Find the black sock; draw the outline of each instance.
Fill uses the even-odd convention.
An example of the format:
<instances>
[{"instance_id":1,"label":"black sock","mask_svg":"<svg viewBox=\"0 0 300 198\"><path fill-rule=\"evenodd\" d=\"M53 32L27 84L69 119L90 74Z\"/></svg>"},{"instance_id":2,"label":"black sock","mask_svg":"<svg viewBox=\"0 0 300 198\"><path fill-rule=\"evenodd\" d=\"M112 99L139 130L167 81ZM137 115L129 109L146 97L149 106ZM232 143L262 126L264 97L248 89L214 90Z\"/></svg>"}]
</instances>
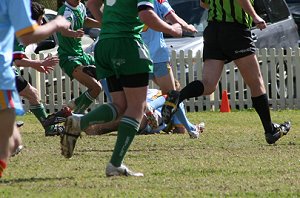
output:
<instances>
[{"instance_id":1,"label":"black sock","mask_svg":"<svg viewBox=\"0 0 300 198\"><path fill-rule=\"evenodd\" d=\"M263 94L263 95L256 97L251 97L253 104L253 106L258 114L260 118L264 128L265 132L265 133L269 133L273 134L273 126L271 120L270 112L269 107L268 98L266 94Z\"/></svg>"},{"instance_id":2,"label":"black sock","mask_svg":"<svg viewBox=\"0 0 300 198\"><path fill-rule=\"evenodd\" d=\"M201 80L195 80L187 85L180 91L180 95L178 104L180 104L183 100L188 99L193 97L197 97L202 95L204 91L204 86Z\"/></svg>"}]
</instances>

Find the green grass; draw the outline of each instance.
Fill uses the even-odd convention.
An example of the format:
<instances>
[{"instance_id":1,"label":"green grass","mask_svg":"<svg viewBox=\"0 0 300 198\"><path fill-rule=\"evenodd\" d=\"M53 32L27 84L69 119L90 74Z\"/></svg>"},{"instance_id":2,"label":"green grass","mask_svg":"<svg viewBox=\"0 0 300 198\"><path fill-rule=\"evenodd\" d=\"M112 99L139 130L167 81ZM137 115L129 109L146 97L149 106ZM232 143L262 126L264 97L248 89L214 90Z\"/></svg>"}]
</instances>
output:
<instances>
[{"instance_id":1,"label":"green grass","mask_svg":"<svg viewBox=\"0 0 300 198\"><path fill-rule=\"evenodd\" d=\"M107 163L110 158L116 138L116 133L99 136L83 136L78 142L73 158L66 159L60 155L59 137L45 137L41 126L31 114L18 118L26 122L22 130L23 143L26 147L18 156L11 158L9 166L5 171L4 176L0 181L0 197L153 197L300 197L300 111L272 111L273 122L278 122L291 119L293 125L291 133L279 140L275 145L267 145L265 141L261 123L256 113L252 111L242 111L227 113L211 112L191 113L187 115L194 124L203 120L206 124L206 128L200 139L190 139L187 134L169 135L164 134L152 135L141 135L136 137L125 159L125 164L134 170L144 172L145 178L119 177L106 178L104 172Z\"/></svg>"}]
</instances>

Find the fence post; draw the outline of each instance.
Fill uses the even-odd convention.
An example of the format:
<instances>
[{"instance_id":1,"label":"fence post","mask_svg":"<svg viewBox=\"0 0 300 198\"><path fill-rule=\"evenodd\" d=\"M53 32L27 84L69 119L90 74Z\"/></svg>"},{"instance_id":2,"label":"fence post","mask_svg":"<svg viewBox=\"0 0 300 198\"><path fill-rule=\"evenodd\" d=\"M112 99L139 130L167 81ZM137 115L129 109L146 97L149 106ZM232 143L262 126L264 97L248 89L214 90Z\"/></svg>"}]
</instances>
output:
<instances>
[{"instance_id":1,"label":"fence post","mask_svg":"<svg viewBox=\"0 0 300 198\"><path fill-rule=\"evenodd\" d=\"M39 100L41 97L41 85L40 76L40 72L37 71L33 69L31 70L32 72L31 71L32 79L32 85L37 89L38 95ZM39 60L43 60L45 59L44 54L39 54ZM32 54L31 59L32 59L36 60L37 58L38 57L34 54L33 54ZM34 59L33 56L33 55L34 55Z\"/></svg>"},{"instance_id":2,"label":"fence post","mask_svg":"<svg viewBox=\"0 0 300 198\"><path fill-rule=\"evenodd\" d=\"M296 105L297 109L300 109L300 48L296 48L295 51L295 60L296 64L295 69L296 85Z\"/></svg>"}]
</instances>

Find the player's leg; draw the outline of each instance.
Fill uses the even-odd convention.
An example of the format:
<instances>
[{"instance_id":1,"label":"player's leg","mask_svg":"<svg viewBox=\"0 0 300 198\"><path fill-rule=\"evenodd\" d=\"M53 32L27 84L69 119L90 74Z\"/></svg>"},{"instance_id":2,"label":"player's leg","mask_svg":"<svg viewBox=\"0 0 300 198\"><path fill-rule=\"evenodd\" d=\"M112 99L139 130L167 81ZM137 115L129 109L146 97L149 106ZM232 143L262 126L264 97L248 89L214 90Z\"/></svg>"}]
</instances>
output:
<instances>
[{"instance_id":1,"label":"player's leg","mask_svg":"<svg viewBox=\"0 0 300 198\"><path fill-rule=\"evenodd\" d=\"M188 132L191 138L199 138L201 132L203 132L204 126L203 122L201 125L202 125L201 128L189 122L188 118L186 117L184 105L183 103L180 103L178 109L174 115L174 117L178 119L179 123L177 124L182 124Z\"/></svg>"},{"instance_id":2,"label":"player's leg","mask_svg":"<svg viewBox=\"0 0 300 198\"><path fill-rule=\"evenodd\" d=\"M79 66L75 68L72 74L75 79L88 88L89 89L77 98L74 100L76 106L74 110L74 113L84 113L84 112L97 97L100 93L102 89L101 83L98 81L96 79L85 72L84 71L85 66Z\"/></svg>"},{"instance_id":3,"label":"player's leg","mask_svg":"<svg viewBox=\"0 0 300 198\"><path fill-rule=\"evenodd\" d=\"M5 90L0 90L0 123L1 127L0 134L0 176L1 178L3 170L5 169L7 165L8 159L13 151L13 149L20 145L16 144L21 144L21 140L20 136L17 136L19 132L17 127L16 127L15 123L16 113L17 115L21 115L24 113L17 91ZM13 140L12 137L16 137ZM15 136L12 135L15 134Z\"/></svg>"},{"instance_id":4,"label":"player's leg","mask_svg":"<svg viewBox=\"0 0 300 198\"><path fill-rule=\"evenodd\" d=\"M15 117L16 119L15 111L12 109L3 109L0 111L1 129L0 148L0 159L6 161L7 161L10 154L10 147L9 140L13 133L14 127Z\"/></svg>"},{"instance_id":5,"label":"player's leg","mask_svg":"<svg viewBox=\"0 0 300 198\"><path fill-rule=\"evenodd\" d=\"M87 129L88 131L88 127L95 124L100 124L113 121L117 119L118 115L122 115L126 108L126 99L124 94L123 89L120 85L119 80L114 76L107 78L108 83L111 94L114 103L109 103L101 105L84 115L80 116L73 115L67 118L66 123L65 121L66 130L65 134L62 136L61 140L62 154L67 158L72 157L76 142L81 132Z\"/></svg>"},{"instance_id":6,"label":"player's leg","mask_svg":"<svg viewBox=\"0 0 300 198\"><path fill-rule=\"evenodd\" d=\"M160 63L154 63L154 69L153 73L154 77L154 82L159 86L161 91L162 91L162 94L166 94L171 90L175 90L175 86L174 77L170 64L167 62L162 62Z\"/></svg>"},{"instance_id":7,"label":"player's leg","mask_svg":"<svg viewBox=\"0 0 300 198\"><path fill-rule=\"evenodd\" d=\"M116 142L112 156L109 164L106 169L106 175L108 176L121 175L128 174L125 172L130 171L126 168L121 169L123 165L122 163L124 159L125 155L135 136L140 127L140 124L143 116L146 103L146 99L148 82L148 72L143 74L138 74L129 76L125 76L121 78L122 83L124 87L123 87L126 98L127 107L123 116L120 121L118 129L118 134ZM131 172L132 176L144 176L140 173L135 173ZM121 168L120 172L116 171Z\"/></svg>"},{"instance_id":8,"label":"player's leg","mask_svg":"<svg viewBox=\"0 0 300 198\"><path fill-rule=\"evenodd\" d=\"M140 123L142 119L145 110L147 90L149 82L149 73L152 69L152 65L148 51L146 47L141 40L137 39L121 38L110 41L118 47L118 52L114 49L108 53L116 60L113 66L114 68L122 63L122 67L118 67L117 73L119 73L120 85L122 86L126 100L126 110L120 121L117 138L111 159L106 168L106 176L117 176L121 175L132 176L143 176L143 174L130 171L123 163L124 157L136 134L140 127ZM114 98L113 96L113 102L115 103Z\"/></svg>"},{"instance_id":9,"label":"player's leg","mask_svg":"<svg viewBox=\"0 0 300 198\"><path fill-rule=\"evenodd\" d=\"M268 97L265 89L263 80L258 62L255 54L252 54L236 60L235 59L235 64L237 65L246 83L249 87L251 91L251 97L253 104L253 106L258 114L260 118L264 128L266 140L269 144L273 144L280 138L285 135L289 132L291 126L290 122L285 122L282 124L278 124L272 123L269 107Z\"/></svg>"},{"instance_id":10,"label":"player's leg","mask_svg":"<svg viewBox=\"0 0 300 198\"><path fill-rule=\"evenodd\" d=\"M67 117L71 115L72 109L74 113L78 113L80 114L85 113L86 109L92 104L101 91L102 89L101 83L96 79L96 69L94 65L88 65L89 64L94 64L94 59L87 55L82 55L84 56L76 61L64 60L60 65L61 67L68 76L73 79L74 78L82 84L88 88L88 90L80 95L78 98L72 100L68 103L66 107L62 108L61 110L50 115L47 118L44 122L44 126L49 126L58 123L65 122ZM82 63L86 64L87 66L83 66ZM109 95L109 93L106 94Z\"/></svg>"},{"instance_id":11,"label":"player's leg","mask_svg":"<svg viewBox=\"0 0 300 198\"><path fill-rule=\"evenodd\" d=\"M215 90L217 86L223 69L224 63L224 61L209 59L205 61L203 69L203 79L202 81L198 80L193 81L184 87L180 92L176 91L172 91L168 93L168 96L164 105L162 109L162 113L163 119L165 123L169 123L170 120L173 114L176 112L177 106L180 103L184 100L189 98L202 96L203 95L208 95L215 91Z\"/></svg>"},{"instance_id":12,"label":"player's leg","mask_svg":"<svg viewBox=\"0 0 300 198\"><path fill-rule=\"evenodd\" d=\"M16 83L17 89L20 95L28 100L30 105L30 110L35 116L43 126L45 126L43 124L46 119L48 115L44 106L40 101L37 89L34 87L29 83L21 76L17 76L16 79ZM43 128L45 129L45 135L47 136L51 136L60 135L63 130L64 129L60 126L51 125Z\"/></svg>"},{"instance_id":13,"label":"player's leg","mask_svg":"<svg viewBox=\"0 0 300 198\"><path fill-rule=\"evenodd\" d=\"M115 104L111 103L109 104L104 104L96 108L84 115L80 116L75 114L71 116L68 117L65 123L65 132L61 138L61 154L67 158L71 158L73 155L74 150L77 140L80 135L81 131L87 130L90 125L98 124L112 121L116 120L118 116L118 108ZM122 93L115 93L117 94L112 94L112 98L115 95L122 95Z\"/></svg>"},{"instance_id":14,"label":"player's leg","mask_svg":"<svg viewBox=\"0 0 300 198\"><path fill-rule=\"evenodd\" d=\"M14 128L12 136L10 138L10 156L12 156L12 157L20 153L23 148L22 142L21 140L21 136L19 130L17 126L14 126Z\"/></svg>"}]
</instances>

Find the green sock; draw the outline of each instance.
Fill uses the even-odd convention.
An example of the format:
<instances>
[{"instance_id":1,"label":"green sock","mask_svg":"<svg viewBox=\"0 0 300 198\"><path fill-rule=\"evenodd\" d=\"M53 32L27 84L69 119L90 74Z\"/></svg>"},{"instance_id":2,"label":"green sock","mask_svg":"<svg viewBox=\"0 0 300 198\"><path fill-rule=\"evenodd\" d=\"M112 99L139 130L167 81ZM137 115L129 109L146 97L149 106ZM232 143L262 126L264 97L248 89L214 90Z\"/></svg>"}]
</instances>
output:
<instances>
[{"instance_id":1,"label":"green sock","mask_svg":"<svg viewBox=\"0 0 300 198\"><path fill-rule=\"evenodd\" d=\"M75 100L76 108L74 109L74 113L76 113L80 114L84 113L87 108L92 104L95 99L91 96L90 95L88 92L89 91L86 91L77 98Z\"/></svg>"},{"instance_id":2,"label":"green sock","mask_svg":"<svg viewBox=\"0 0 300 198\"><path fill-rule=\"evenodd\" d=\"M30 110L35 116L39 121L42 124L43 121L47 118L48 114L47 114L45 109L43 105L44 104L38 104L36 105L30 105ZM49 126L44 128L46 132L47 131L51 131L52 130L54 126Z\"/></svg>"},{"instance_id":3,"label":"green sock","mask_svg":"<svg viewBox=\"0 0 300 198\"><path fill-rule=\"evenodd\" d=\"M119 125L117 138L114 150L110 161L114 166L119 167L121 164L129 147L131 144L139 128L140 124L139 122L132 118L124 116L121 120Z\"/></svg>"},{"instance_id":4,"label":"green sock","mask_svg":"<svg viewBox=\"0 0 300 198\"><path fill-rule=\"evenodd\" d=\"M79 97L74 100L75 105L78 106L81 101L84 96L85 98L85 91L84 93L79 96Z\"/></svg>"},{"instance_id":5,"label":"green sock","mask_svg":"<svg viewBox=\"0 0 300 198\"><path fill-rule=\"evenodd\" d=\"M107 122L115 120L118 116L118 114L116 108L115 109L114 105L107 103L108 104L104 104L91 111L85 115L81 117L80 122L81 130L82 130L86 129L89 125L94 124L98 124Z\"/></svg>"}]
</instances>

